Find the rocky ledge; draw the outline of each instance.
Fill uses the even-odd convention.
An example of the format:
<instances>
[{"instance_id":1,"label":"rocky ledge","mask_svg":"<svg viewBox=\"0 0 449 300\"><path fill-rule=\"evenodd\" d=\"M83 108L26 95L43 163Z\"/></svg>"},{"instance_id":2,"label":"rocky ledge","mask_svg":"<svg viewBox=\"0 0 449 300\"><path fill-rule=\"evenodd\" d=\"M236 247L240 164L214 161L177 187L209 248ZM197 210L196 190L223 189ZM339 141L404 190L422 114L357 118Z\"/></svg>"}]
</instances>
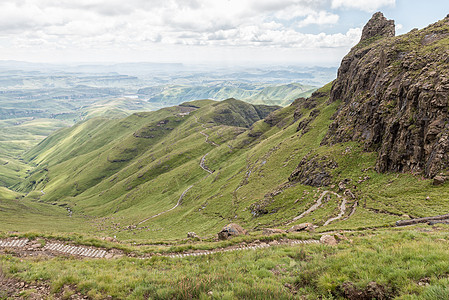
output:
<instances>
[{"instance_id":1,"label":"rocky ledge","mask_svg":"<svg viewBox=\"0 0 449 300\"><path fill-rule=\"evenodd\" d=\"M342 101L322 145L350 141L364 142L366 150L379 152L375 168L380 172L392 171L403 172L423 172L427 177L432 177L449 168L449 20L449 16L444 19L421 30L413 30L405 35L394 37L394 22L386 19L381 13L376 13L363 30L363 35L361 40L342 61L338 74L331 91L329 102Z\"/></svg>"}]
</instances>

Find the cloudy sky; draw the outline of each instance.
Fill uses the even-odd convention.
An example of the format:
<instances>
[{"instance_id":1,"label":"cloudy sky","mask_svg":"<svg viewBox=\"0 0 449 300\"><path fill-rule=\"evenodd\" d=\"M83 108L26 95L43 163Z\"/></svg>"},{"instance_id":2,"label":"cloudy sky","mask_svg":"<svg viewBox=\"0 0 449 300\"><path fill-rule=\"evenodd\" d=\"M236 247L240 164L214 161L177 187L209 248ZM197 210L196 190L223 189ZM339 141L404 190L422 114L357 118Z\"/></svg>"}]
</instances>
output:
<instances>
[{"instance_id":1,"label":"cloudy sky","mask_svg":"<svg viewBox=\"0 0 449 300\"><path fill-rule=\"evenodd\" d=\"M0 60L19 60L45 62L131 62L135 61L237 64L274 64L337 65L345 53L359 40L363 26L374 12L381 10L387 18L396 20L397 34L402 34L416 27L421 28L446 16L449 12L449 0L251 0L0 0Z\"/></svg>"}]
</instances>

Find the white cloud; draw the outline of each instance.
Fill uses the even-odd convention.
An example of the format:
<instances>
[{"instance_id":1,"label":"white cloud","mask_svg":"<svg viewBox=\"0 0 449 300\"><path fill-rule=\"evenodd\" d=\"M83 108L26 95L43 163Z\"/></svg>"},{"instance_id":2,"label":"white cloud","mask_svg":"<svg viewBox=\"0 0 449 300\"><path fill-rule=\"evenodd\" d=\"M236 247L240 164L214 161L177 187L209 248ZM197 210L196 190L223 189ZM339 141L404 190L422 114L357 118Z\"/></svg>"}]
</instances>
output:
<instances>
[{"instance_id":1,"label":"white cloud","mask_svg":"<svg viewBox=\"0 0 449 300\"><path fill-rule=\"evenodd\" d=\"M329 13L325 11L318 11L320 12L315 12L310 14L304 19L298 22L298 27L303 27L309 25L316 24L320 25L331 24L335 24L339 21L339 16L335 14Z\"/></svg>"},{"instance_id":2,"label":"white cloud","mask_svg":"<svg viewBox=\"0 0 449 300\"><path fill-rule=\"evenodd\" d=\"M349 8L356 9L369 12L373 12L379 9L379 8L388 6L391 7L395 6L395 0L332 0L332 8Z\"/></svg>"},{"instance_id":3,"label":"white cloud","mask_svg":"<svg viewBox=\"0 0 449 300\"><path fill-rule=\"evenodd\" d=\"M345 33L329 34L322 33L318 34L304 33L300 30L307 26L326 26L338 24L339 16L328 9L330 0L150 0L16 0L0 1L0 36L7 41L7 47L0 43L0 53L12 53L21 49L36 49L46 53L56 49L85 52L94 51L111 53L131 49L142 52L151 49L159 49L171 45L195 46L271 48L348 48L358 41L360 34L360 29L351 29ZM348 0L332 0L332 7L351 7ZM1 54L0 59L10 59ZM385 0L376 2L395 2L390 0Z\"/></svg>"}]
</instances>

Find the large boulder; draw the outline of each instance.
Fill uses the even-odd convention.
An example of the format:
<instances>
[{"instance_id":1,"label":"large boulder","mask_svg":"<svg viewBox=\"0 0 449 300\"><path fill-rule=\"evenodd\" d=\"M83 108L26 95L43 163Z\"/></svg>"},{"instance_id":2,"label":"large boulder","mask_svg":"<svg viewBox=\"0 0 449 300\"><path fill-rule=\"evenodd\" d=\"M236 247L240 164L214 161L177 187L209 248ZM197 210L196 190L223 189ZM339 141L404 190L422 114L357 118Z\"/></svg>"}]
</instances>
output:
<instances>
[{"instance_id":1,"label":"large boulder","mask_svg":"<svg viewBox=\"0 0 449 300\"><path fill-rule=\"evenodd\" d=\"M310 231L314 229L314 227L312 223L300 223L302 224L295 225L291 227L291 228L286 231L289 233L293 232L306 231Z\"/></svg>"},{"instance_id":2,"label":"large boulder","mask_svg":"<svg viewBox=\"0 0 449 300\"><path fill-rule=\"evenodd\" d=\"M200 237L194 232L188 232L187 234L187 238L196 239Z\"/></svg>"},{"instance_id":3,"label":"large boulder","mask_svg":"<svg viewBox=\"0 0 449 300\"><path fill-rule=\"evenodd\" d=\"M330 235L323 235L322 237L321 235L320 242L323 244L325 244L333 246L337 245L338 243L334 236Z\"/></svg>"},{"instance_id":4,"label":"large boulder","mask_svg":"<svg viewBox=\"0 0 449 300\"><path fill-rule=\"evenodd\" d=\"M233 223L226 225L218 234L218 238L222 240L225 240L229 238L229 237L236 236L244 234L248 234L246 233L248 232L239 225L234 223Z\"/></svg>"},{"instance_id":5,"label":"large boulder","mask_svg":"<svg viewBox=\"0 0 449 300\"><path fill-rule=\"evenodd\" d=\"M433 185L440 185L444 183L446 181L446 177L444 176L438 175L434 177L433 180Z\"/></svg>"}]
</instances>

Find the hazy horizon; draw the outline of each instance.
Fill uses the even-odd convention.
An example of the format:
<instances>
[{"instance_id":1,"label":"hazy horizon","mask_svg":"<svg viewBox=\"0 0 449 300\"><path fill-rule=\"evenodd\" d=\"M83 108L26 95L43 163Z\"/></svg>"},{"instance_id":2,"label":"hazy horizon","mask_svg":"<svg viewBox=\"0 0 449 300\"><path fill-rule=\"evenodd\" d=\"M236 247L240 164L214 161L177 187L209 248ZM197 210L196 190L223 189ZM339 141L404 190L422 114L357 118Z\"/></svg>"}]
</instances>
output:
<instances>
[{"instance_id":1,"label":"hazy horizon","mask_svg":"<svg viewBox=\"0 0 449 300\"><path fill-rule=\"evenodd\" d=\"M248 0L208 1L202 0L180 1L143 1L139 0L121 1L88 0L76 1L43 1L28 0L0 3L0 60L52 63L122 63L142 62L195 64L228 66L245 65L265 65L338 66L342 58L359 40L363 26L375 11L382 11L387 18L395 20L397 34L403 34L416 27L421 28L444 17L449 12L449 2L441 0L426 1L384 0L367 1L329 0L312 1L306 0L260 1Z\"/></svg>"}]
</instances>

